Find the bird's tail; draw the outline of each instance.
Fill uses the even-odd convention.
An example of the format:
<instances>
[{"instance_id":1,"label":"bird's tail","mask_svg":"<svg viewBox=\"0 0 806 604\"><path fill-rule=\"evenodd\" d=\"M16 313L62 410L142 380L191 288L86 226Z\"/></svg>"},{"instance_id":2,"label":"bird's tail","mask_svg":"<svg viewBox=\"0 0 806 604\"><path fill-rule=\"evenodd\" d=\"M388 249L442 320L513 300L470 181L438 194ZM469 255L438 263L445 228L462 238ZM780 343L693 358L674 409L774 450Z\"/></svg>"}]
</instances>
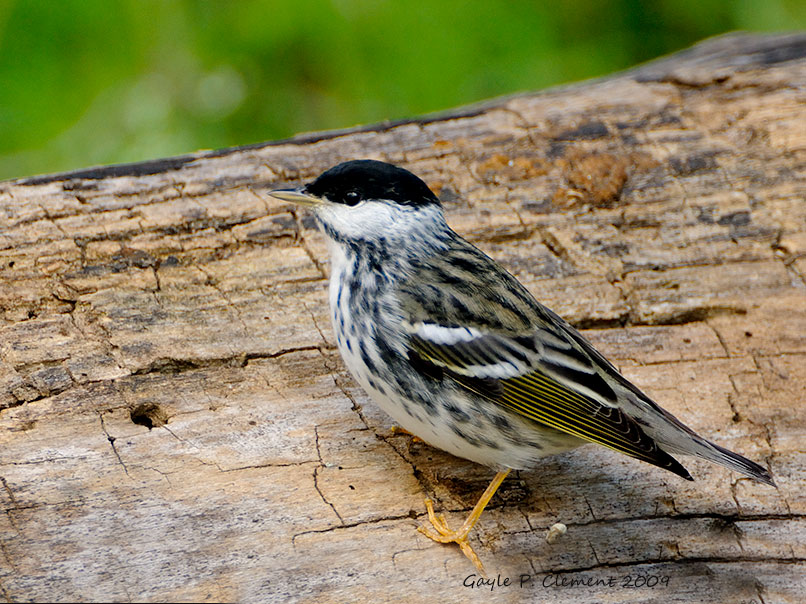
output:
<instances>
[{"instance_id":1,"label":"bird's tail","mask_svg":"<svg viewBox=\"0 0 806 604\"><path fill-rule=\"evenodd\" d=\"M700 437L695 435L685 448L673 445L663 448L673 449L677 452L702 458L740 473L752 479L771 486L776 486L770 472L760 465L738 454Z\"/></svg>"},{"instance_id":2,"label":"bird's tail","mask_svg":"<svg viewBox=\"0 0 806 604\"><path fill-rule=\"evenodd\" d=\"M697 454L710 461L717 463L767 485L776 486L770 472L762 466L736 453L705 440L706 448L710 454Z\"/></svg>"}]
</instances>

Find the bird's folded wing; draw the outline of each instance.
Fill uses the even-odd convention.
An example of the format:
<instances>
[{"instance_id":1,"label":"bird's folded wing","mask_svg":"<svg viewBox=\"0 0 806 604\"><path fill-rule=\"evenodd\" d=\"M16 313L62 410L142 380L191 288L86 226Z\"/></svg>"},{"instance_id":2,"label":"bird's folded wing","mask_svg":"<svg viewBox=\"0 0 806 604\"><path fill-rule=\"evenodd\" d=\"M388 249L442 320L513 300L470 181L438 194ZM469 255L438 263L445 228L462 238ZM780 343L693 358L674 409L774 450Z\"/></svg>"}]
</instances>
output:
<instances>
[{"instance_id":1,"label":"bird's folded wing","mask_svg":"<svg viewBox=\"0 0 806 604\"><path fill-rule=\"evenodd\" d=\"M526 418L585 440L599 444L670 470L684 477L690 476L677 461L658 447L635 420L619 408L616 394L585 352L551 331L538 329L527 335L511 336L498 333L485 333L475 328L447 327L429 323L419 323L409 327L410 358L417 358L418 364L427 363L440 368L448 377L467 389Z\"/></svg>"}]
</instances>

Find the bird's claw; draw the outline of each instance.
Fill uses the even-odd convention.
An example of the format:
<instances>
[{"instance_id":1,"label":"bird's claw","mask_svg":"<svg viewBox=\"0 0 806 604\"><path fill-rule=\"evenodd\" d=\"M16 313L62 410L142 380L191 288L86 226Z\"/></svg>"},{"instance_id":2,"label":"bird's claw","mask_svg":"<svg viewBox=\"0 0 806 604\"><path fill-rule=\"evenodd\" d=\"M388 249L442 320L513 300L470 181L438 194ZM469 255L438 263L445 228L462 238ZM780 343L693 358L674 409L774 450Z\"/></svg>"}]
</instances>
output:
<instances>
[{"instance_id":1,"label":"bird's claw","mask_svg":"<svg viewBox=\"0 0 806 604\"><path fill-rule=\"evenodd\" d=\"M411 437L411 444L417 443L424 442L422 439L403 428L395 425L390 428L391 436L401 435L405 435Z\"/></svg>"},{"instance_id":2,"label":"bird's claw","mask_svg":"<svg viewBox=\"0 0 806 604\"><path fill-rule=\"evenodd\" d=\"M433 503L431 499L426 499L425 502L429 521L436 532L431 530L425 526L419 526L418 531L434 541L445 544L450 543L456 543L460 548L467 558L471 560L479 571L486 577L485 571L481 561L468 541L468 537L469 529L465 530L454 531L449 528L444 514L436 515L433 508Z\"/></svg>"}]
</instances>

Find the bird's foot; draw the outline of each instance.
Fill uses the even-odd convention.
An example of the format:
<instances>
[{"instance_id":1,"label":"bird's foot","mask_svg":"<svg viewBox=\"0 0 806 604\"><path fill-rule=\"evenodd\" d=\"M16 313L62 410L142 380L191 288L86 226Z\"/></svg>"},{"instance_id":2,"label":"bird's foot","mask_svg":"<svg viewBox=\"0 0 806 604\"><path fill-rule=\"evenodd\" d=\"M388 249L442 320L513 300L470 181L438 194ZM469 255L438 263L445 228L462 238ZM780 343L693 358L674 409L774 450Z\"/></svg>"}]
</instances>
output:
<instances>
[{"instance_id":1,"label":"bird's foot","mask_svg":"<svg viewBox=\"0 0 806 604\"><path fill-rule=\"evenodd\" d=\"M422 439L401 427L397 426L391 426L390 431L392 436L403 434L401 435L406 435L411 437L411 443L425 442Z\"/></svg>"},{"instance_id":2,"label":"bird's foot","mask_svg":"<svg viewBox=\"0 0 806 604\"><path fill-rule=\"evenodd\" d=\"M484 566L468 541L468 535L473 525L468 526L467 521L459 530L454 531L449 528L444 514L436 515L433 508L433 503L431 499L426 499L425 503L427 510L429 520L434 530L429 529L425 526L419 526L418 531L433 540L439 543L456 543L460 548L467 558L471 560L479 571L486 577Z\"/></svg>"}]
</instances>

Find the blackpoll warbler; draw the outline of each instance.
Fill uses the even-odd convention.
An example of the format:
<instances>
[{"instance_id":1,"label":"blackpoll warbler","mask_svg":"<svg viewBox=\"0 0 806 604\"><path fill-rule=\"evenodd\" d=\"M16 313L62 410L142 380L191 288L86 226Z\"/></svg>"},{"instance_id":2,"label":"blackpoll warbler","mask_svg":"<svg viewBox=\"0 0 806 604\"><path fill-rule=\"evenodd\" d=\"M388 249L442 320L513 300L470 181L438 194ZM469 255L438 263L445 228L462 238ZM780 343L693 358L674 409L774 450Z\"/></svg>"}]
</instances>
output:
<instances>
[{"instance_id":1,"label":"blackpoll warbler","mask_svg":"<svg viewBox=\"0 0 806 604\"><path fill-rule=\"evenodd\" d=\"M775 485L768 470L697 435L620 374L575 328L539 302L510 274L448 227L439 201L424 182L406 170L379 161L361 160L339 164L300 189L272 191L275 198L309 205L327 237L332 264L329 291L332 321L341 355L354 378L401 427L437 448L496 469L496 476L459 531L449 530L442 516L436 518L430 499L425 501L432 529L419 527L425 535L441 543L455 542L481 570L481 564L466 537L509 470L534 468L540 458L590 443L597 443L668 470L690 481L692 477L671 454L689 454L715 462L766 484Z\"/></svg>"}]
</instances>

